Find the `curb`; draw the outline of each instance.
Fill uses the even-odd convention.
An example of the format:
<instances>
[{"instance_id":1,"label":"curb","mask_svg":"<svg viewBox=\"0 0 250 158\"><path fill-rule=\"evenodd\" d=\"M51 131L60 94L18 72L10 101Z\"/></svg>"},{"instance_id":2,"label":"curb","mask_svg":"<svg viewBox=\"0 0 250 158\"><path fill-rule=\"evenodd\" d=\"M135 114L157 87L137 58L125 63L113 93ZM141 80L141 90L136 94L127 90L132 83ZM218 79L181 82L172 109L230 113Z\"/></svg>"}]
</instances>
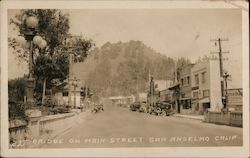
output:
<instances>
[{"instance_id":1,"label":"curb","mask_svg":"<svg viewBox=\"0 0 250 158\"><path fill-rule=\"evenodd\" d=\"M183 118L197 120L204 121L206 119L204 118L199 118L190 116L192 117L184 115L173 115L174 117L178 117Z\"/></svg>"}]
</instances>

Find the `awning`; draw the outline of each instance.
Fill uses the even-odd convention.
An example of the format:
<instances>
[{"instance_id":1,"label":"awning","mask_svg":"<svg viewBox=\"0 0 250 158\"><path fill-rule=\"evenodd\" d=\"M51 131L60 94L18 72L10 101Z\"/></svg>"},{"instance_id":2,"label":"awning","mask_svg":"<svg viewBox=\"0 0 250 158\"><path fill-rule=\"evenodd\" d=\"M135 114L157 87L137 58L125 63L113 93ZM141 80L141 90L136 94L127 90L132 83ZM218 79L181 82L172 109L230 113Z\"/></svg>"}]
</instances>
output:
<instances>
[{"instance_id":1,"label":"awning","mask_svg":"<svg viewBox=\"0 0 250 158\"><path fill-rule=\"evenodd\" d=\"M173 89L181 84L177 83L173 85L168 88L169 90Z\"/></svg>"},{"instance_id":2,"label":"awning","mask_svg":"<svg viewBox=\"0 0 250 158\"><path fill-rule=\"evenodd\" d=\"M180 100L191 100L191 98L180 98Z\"/></svg>"},{"instance_id":3,"label":"awning","mask_svg":"<svg viewBox=\"0 0 250 158\"><path fill-rule=\"evenodd\" d=\"M199 103L209 103L210 101L210 99L208 98L204 98L200 100L199 99Z\"/></svg>"}]
</instances>

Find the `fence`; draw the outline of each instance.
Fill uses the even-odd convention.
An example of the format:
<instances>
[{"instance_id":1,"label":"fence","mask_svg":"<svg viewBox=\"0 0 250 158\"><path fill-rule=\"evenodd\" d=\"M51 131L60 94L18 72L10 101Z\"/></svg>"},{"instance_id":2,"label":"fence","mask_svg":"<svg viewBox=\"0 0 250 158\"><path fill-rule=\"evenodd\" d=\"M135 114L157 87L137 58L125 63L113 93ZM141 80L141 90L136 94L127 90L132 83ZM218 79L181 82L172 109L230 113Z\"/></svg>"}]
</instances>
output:
<instances>
[{"instance_id":1,"label":"fence","mask_svg":"<svg viewBox=\"0 0 250 158\"><path fill-rule=\"evenodd\" d=\"M221 112L209 112L205 114L205 121L211 123L227 125L231 126L235 126L242 127L242 123L243 121L242 116L242 112L229 112L225 113Z\"/></svg>"}]
</instances>

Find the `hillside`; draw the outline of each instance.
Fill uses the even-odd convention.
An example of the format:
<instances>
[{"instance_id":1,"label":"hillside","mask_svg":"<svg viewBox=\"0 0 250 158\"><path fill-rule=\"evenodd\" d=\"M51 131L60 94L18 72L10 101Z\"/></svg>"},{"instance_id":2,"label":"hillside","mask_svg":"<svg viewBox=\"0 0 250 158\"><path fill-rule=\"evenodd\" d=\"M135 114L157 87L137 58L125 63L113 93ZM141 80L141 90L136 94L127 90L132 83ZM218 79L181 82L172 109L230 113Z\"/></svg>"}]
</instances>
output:
<instances>
[{"instance_id":1,"label":"hillside","mask_svg":"<svg viewBox=\"0 0 250 158\"><path fill-rule=\"evenodd\" d=\"M73 71L75 76L83 82L86 82L87 84L94 93L95 94L101 96L123 95L127 95L134 94L140 92L146 91L147 87L145 86L149 79L149 73L154 76L155 79L168 79L173 80L174 75L174 63L173 59L166 56L158 53L151 48L145 45L140 41L130 41L125 43L120 42L112 44L108 42L99 48L95 48L84 62L80 63L75 63L73 67ZM183 59L182 58L182 63L189 62Z\"/></svg>"}]
</instances>

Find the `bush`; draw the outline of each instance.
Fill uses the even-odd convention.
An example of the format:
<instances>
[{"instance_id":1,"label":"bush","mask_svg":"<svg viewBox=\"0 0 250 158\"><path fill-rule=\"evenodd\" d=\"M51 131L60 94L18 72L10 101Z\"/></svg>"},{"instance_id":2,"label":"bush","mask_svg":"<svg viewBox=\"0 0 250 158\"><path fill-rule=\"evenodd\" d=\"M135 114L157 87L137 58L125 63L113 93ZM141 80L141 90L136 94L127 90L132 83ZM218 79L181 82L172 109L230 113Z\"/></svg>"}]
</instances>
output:
<instances>
[{"instance_id":1,"label":"bush","mask_svg":"<svg viewBox=\"0 0 250 158\"><path fill-rule=\"evenodd\" d=\"M8 95L9 101L13 103L14 102L20 102L24 100L24 96L26 95L26 90L27 84L25 78L17 78L19 79L15 79L8 81Z\"/></svg>"},{"instance_id":2,"label":"bush","mask_svg":"<svg viewBox=\"0 0 250 158\"><path fill-rule=\"evenodd\" d=\"M26 114L25 116L25 110L30 106L28 105L27 104L22 102L18 102L10 101L9 104L9 108L8 106L9 112L9 120L20 119L22 119L26 120L27 118Z\"/></svg>"},{"instance_id":3,"label":"bush","mask_svg":"<svg viewBox=\"0 0 250 158\"><path fill-rule=\"evenodd\" d=\"M55 114L68 113L70 112L70 109L66 107L56 107L52 109L51 108L51 112L53 112Z\"/></svg>"}]
</instances>

